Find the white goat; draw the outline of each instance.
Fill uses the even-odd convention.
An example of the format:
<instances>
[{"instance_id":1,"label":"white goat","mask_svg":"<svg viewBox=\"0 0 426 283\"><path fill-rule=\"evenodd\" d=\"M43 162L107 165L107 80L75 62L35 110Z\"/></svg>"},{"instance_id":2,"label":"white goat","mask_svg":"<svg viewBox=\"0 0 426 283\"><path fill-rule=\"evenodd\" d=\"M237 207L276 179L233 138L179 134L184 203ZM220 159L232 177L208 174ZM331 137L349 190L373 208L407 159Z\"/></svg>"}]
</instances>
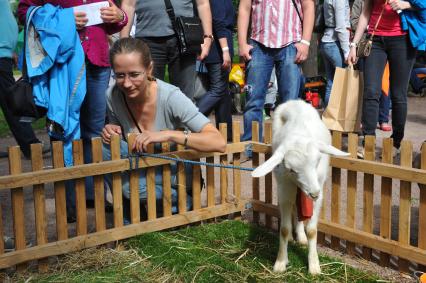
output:
<instances>
[{"instance_id":1,"label":"white goat","mask_svg":"<svg viewBox=\"0 0 426 283\"><path fill-rule=\"evenodd\" d=\"M329 155L345 156L350 155L331 146L331 136L329 131L323 123L317 111L310 105L300 100L293 100L280 105L274 113L273 126L273 138L272 142L273 154L269 159L252 173L252 177L261 177L274 170L278 186L278 199L281 217L280 238L280 244L277 258L274 267L275 272L285 272L288 261L287 247L289 239L292 239L292 213L296 214L295 206L297 187L314 200L313 216L306 222L306 235L304 229L304 222L295 220L296 225L295 232L298 242L304 244L308 243L309 255L308 254L309 271L312 275L321 273L316 246L317 238L317 224L323 197L322 189L329 169Z\"/></svg>"}]
</instances>

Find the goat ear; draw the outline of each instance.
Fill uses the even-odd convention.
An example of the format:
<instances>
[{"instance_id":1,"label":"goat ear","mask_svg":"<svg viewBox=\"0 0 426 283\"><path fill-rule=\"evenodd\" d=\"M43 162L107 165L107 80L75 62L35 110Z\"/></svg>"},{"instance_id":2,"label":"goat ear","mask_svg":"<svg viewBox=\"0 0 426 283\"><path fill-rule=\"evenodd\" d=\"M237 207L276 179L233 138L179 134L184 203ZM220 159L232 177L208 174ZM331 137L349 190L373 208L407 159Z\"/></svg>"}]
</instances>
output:
<instances>
[{"instance_id":1,"label":"goat ear","mask_svg":"<svg viewBox=\"0 0 426 283\"><path fill-rule=\"evenodd\" d=\"M346 152L344 152L330 145L327 145L323 143L319 142L320 143L317 143L318 148L321 153L337 156L349 156L350 154Z\"/></svg>"},{"instance_id":2,"label":"goat ear","mask_svg":"<svg viewBox=\"0 0 426 283\"><path fill-rule=\"evenodd\" d=\"M255 169L252 173L252 177L260 177L264 176L270 172L278 165L281 163L284 157L285 156L281 153L276 152L264 163L260 166Z\"/></svg>"}]
</instances>

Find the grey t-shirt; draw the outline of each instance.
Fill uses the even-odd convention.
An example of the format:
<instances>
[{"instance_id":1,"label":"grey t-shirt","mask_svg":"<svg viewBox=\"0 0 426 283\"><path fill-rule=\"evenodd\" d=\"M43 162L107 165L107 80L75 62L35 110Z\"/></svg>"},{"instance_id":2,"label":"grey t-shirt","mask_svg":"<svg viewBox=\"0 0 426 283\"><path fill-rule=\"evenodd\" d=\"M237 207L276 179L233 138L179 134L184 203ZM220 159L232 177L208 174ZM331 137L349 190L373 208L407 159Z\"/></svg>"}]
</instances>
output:
<instances>
[{"instance_id":1,"label":"grey t-shirt","mask_svg":"<svg viewBox=\"0 0 426 283\"><path fill-rule=\"evenodd\" d=\"M137 0L135 12L137 16L136 29L135 37L154 37L169 36L174 34L173 28L169 17L166 11L164 0ZM175 16L180 16L193 17L193 9L192 0L170 0L174 10Z\"/></svg>"},{"instance_id":2,"label":"grey t-shirt","mask_svg":"<svg viewBox=\"0 0 426 283\"><path fill-rule=\"evenodd\" d=\"M157 105L156 114L153 131L159 131L168 129L173 130L180 128L186 128L193 132L200 132L206 124L210 123L209 119L199 112L197 106L181 92L179 88L165 82L157 79ZM134 123L125 103L122 91L117 87L110 87L107 92L107 103L109 123L121 126L126 137L128 133L139 133L138 129Z\"/></svg>"}]
</instances>

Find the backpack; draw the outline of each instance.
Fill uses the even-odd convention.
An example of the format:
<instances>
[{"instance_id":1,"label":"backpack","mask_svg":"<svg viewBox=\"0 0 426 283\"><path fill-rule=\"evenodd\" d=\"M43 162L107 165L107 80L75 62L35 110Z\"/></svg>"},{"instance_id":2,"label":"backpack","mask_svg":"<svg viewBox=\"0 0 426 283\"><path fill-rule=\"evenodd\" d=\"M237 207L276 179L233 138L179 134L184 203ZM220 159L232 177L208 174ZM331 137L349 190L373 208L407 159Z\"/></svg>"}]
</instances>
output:
<instances>
[{"instance_id":1,"label":"backpack","mask_svg":"<svg viewBox=\"0 0 426 283\"><path fill-rule=\"evenodd\" d=\"M315 6L315 19L314 23L313 32L318 33L323 33L326 27L325 22L324 11L324 7L322 2L321 4L318 0Z\"/></svg>"}]
</instances>

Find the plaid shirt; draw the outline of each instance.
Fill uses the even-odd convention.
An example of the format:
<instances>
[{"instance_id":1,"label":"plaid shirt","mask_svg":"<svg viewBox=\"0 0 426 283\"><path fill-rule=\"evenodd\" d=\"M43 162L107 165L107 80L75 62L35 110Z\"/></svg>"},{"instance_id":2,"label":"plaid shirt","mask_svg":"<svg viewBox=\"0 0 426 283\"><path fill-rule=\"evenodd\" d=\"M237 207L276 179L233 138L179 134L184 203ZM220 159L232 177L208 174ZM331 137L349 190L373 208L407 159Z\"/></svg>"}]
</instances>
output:
<instances>
[{"instance_id":1,"label":"plaid shirt","mask_svg":"<svg viewBox=\"0 0 426 283\"><path fill-rule=\"evenodd\" d=\"M301 40L302 34L302 24L298 15L297 11L299 12L303 20L303 14L301 6L301 0L294 0L297 6L297 10L294 5L292 0L252 0L252 31L251 38L269 48L281 48L293 43Z\"/></svg>"}]
</instances>

